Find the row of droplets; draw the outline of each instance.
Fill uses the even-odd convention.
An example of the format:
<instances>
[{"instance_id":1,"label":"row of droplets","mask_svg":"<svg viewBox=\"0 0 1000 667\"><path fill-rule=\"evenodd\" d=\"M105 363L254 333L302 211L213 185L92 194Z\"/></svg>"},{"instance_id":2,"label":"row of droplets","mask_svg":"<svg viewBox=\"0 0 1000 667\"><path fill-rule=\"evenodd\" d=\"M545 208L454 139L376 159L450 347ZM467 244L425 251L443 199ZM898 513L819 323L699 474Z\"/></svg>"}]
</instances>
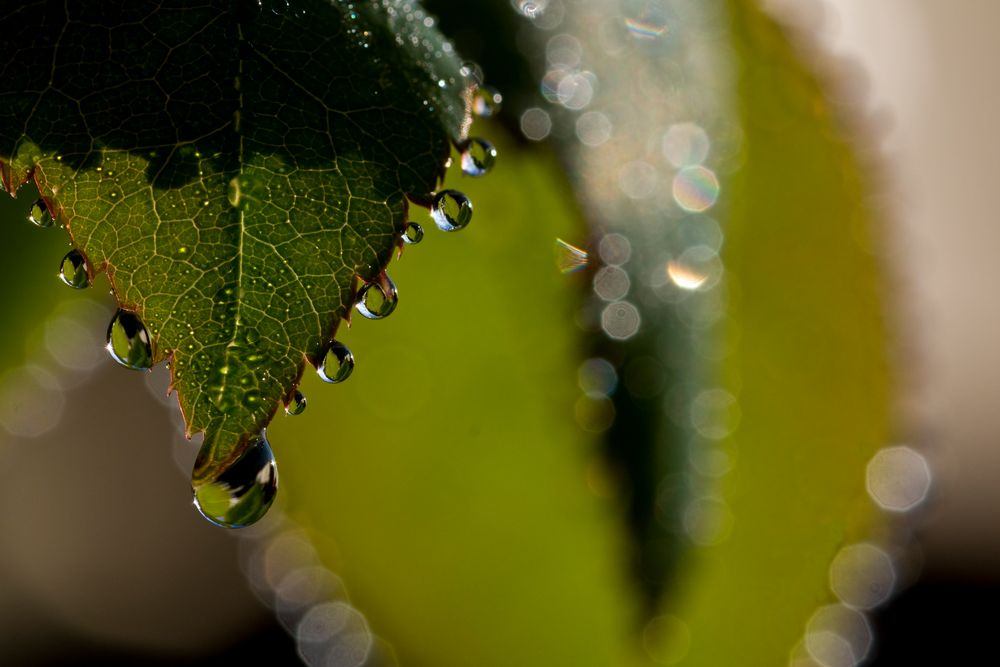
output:
<instances>
[{"instance_id":1,"label":"row of droplets","mask_svg":"<svg viewBox=\"0 0 1000 667\"><path fill-rule=\"evenodd\" d=\"M150 335L138 316L131 312L119 309L111 320L107 331L106 348L111 357L122 366L136 370L149 370L153 365L153 353ZM376 280L365 284L359 291L355 307L361 315L369 319L383 319L393 312L398 302L398 290L387 274L382 273ZM437 226L444 231L456 231L468 225L472 216L472 204L467 196L457 190L443 190L435 195L431 208L431 215ZM317 369L319 376L327 383L341 383L349 377L354 367L354 358L347 346L333 340ZM65 255L60 263L58 276L63 283L76 290L91 287L90 266L82 252L74 248ZM48 228L56 226L55 220L43 199L39 198L32 206L27 218L36 226ZM419 223L410 221L405 226L401 236L402 242L411 246L418 243L424 238L424 231ZM287 414L298 415L305 410L306 400L297 390L286 408ZM495 157L495 150L490 147L491 154Z\"/></svg>"}]
</instances>

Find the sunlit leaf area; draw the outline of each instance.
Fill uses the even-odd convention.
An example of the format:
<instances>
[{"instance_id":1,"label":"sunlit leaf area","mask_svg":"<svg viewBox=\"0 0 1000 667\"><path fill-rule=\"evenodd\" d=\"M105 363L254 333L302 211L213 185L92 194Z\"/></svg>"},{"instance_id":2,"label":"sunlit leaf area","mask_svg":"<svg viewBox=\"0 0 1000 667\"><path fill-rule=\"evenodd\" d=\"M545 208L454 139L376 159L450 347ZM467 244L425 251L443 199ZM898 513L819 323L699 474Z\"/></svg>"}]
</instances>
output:
<instances>
[{"instance_id":1,"label":"sunlit leaf area","mask_svg":"<svg viewBox=\"0 0 1000 667\"><path fill-rule=\"evenodd\" d=\"M291 0L67 3L39 0L0 7L0 212L5 324L0 330L0 666L302 664L317 667L853 667L861 665L968 664L989 645L1000 586L996 441L1000 318L990 293L1000 239L990 208L1000 97L987 83L1000 52L992 33L1000 8L981 2L833 0Z\"/></svg>"}]
</instances>

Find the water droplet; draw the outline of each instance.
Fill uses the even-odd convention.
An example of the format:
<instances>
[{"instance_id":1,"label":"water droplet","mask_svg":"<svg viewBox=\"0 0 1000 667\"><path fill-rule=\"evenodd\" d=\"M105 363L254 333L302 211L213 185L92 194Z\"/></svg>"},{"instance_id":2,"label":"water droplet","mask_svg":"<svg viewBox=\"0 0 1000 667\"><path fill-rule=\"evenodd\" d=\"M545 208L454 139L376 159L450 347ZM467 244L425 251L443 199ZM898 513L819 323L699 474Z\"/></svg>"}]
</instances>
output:
<instances>
[{"instance_id":1,"label":"water droplet","mask_svg":"<svg viewBox=\"0 0 1000 667\"><path fill-rule=\"evenodd\" d=\"M286 414L290 416L296 416L302 414L305 410L307 406L307 402L306 398L301 391L296 390L293 395L291 400L285 407Z\"/></svg>"},{"instance_id":2,"label":"water droplet","mask_svg":"<svg viewBox=\"0 0 1000 667\"><path fill-rule=\"evenodd\" d=\"M463 173L468 176L478 177L486 174L495 164L497 152L494 146L486 140L479 138L470 138L462 148L461 157L461 164Z\"/></svg>"},{"instance_id":3,"label":"water droplet","mask_svg":"<svg viewBox=\"0 0 1000 667\"><path fill-rule=\"evenodd\" d=\"M473 111L478 117L488 118L497 114L501 107L502 101L502 97L501 93L491 86L481 86L477 89L473 102Z\"/></svg>"},{"instance_id":4,"label":"water droplet","mask_svg":"<svg viewBox=\"0 0 1000 667\"><path fill-rule=\"evenodd\" d=\"M61 262L59 276L64 283L69 286L78 289L83 289L90 286L89 269L88 263L80 251L73 249L65 255Z\"/></svg>"},{"instance_id":5,"label":"water droplet","mask_svg":"<svg viewBox=\"0 0 1000 667\"><path fill-rule=\"evenodd\" d=\"M354 369L355 363L353 355L347 346L337 341L333 341L323 360L316 370L320 378L326 382L334 384L342 382L350 376Z\"/></svg>"},{"instance_id":6,"label":"water droplet","mask_svg":"<svg viewBox=\"0 0 1000 667\"><path fill-rule=\"evenodd\" d=\"M403 242L409 245L414 245L420 242L424 236L424 231L421 225L415 222L408 222L404 228L402 237Z\"/></svg>"},{"instance_id":7,"label":"water droplet","mask_svg":"<svg viewBox=\"0 0 1000 667\"><path fill-rule=\"evenodd\" d=\"M395 285L385 272L382 272L375 281L365 284L359 292L355 306L359 313L369 319L381 319L391 314L394 310L398 302L398 292Z\"/></svg>"},{"instance_id":8,"label":"water droplet","mask_svg":"<svg viewBox=\"0 0 1000 667\"><path fill-rule=\"evenodd\" d=\"M211 480L200 480L193 476L192 485L195 507L207 520L222 527L239 528L253 524L264 516L273 502L277 491L278 478L274 457L264 432L247 443L243 452L236 460L231 462ZM214 454L214 443L206 439L195 465L195 470L199 469L204 459Z\"/></svg>"},{"instance_id":9,"label":"water droplet","mask_svg":"<svg viewBox=\"0 0 1000 667\"><path fill-rule=\"evenodd\" d=\"M55 226L55 220L43 198L39 198L32 204L27 217L28 221L37 226L43 228L50 228Z\"/></svg>"},{"instance_id":10,"label":"water droplet","mask_svg":"<svg viewBox=\"0 0 1000 667\"><path fill-rule=\"evenodd\" d=\"M128 368L138 370L147 370L153 366L153 354L149 334L142 322L135 314L119 309L108 326L106 349L115 361Z\"/></svg>"},{"instance_id":11,"label":"water droplet","mask_svg":"<svg viewBox=\"0 0 1000 667\"><path fill-rule=\"evenodd\" d=\"M455 231L463 228L468 225L471 220L473 209L471 201L461 192L454 190L443 190L435 195L431 209L431 215L438 228L444 231Z\"/></svg>"}]
</instances>

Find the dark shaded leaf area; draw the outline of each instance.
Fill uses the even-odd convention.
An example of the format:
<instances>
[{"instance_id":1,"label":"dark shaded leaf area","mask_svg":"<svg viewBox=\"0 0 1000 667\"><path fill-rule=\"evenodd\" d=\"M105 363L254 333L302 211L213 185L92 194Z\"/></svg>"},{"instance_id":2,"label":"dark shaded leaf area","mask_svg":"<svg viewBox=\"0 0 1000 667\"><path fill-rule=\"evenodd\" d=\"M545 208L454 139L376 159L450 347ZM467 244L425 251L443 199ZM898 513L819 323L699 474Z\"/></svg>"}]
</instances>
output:
<instances>
[{"instance_id":1,"label":"dark shaded leaf area","mask_svg":"<svg viewBox=\"0 0 1000 667\"><path fill-rule=\"evenodd\" d=\"M206 431L206 444L194 476L208 479L237 458L296 387L306 361L320 362L340 320L349 313L361 281L373 281L384 269L407 219L407 198L425 203L443 172L452 142L464 140L469 121L469 89L452 48L416 3L388 0L347 3L331 0L164 2L120 1L83 3L42 1L5 4L0 11L0 154L5 188L12 193L30 177L86 258L92 275L105 271L121 307L137 314L149 331L156 362L168 358L189 433Z\"/></svg>"}]
</instances>

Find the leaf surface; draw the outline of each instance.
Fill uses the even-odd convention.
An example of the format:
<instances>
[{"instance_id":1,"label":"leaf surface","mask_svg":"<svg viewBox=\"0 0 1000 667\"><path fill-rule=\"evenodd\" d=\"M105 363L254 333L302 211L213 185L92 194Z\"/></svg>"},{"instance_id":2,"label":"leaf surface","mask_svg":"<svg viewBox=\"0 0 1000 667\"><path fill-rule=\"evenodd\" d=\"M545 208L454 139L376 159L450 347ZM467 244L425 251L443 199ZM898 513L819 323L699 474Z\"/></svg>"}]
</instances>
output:
<instances>
[{"instance_id":1,"label":"leaf surface","mask_svg":"<svg viewBox=\"0 0 1000 667\"><path fill-rule=\"evenodd\" d=\"M0 152L5 186L10 193L31 177L88 259L92 273L106 272L120 307L136 313L150 332L156 362L168 358L189 433L206 431L206 442L194 476L206 480L238 456L297 385L306 360L319 363L336 328L354 303L359 280L372 281L384 270L406 220L407 197L424 202L441 175L451 142L465 139L470 93L452 50L415 3L393 1L346 3L326 0L188 2L17 3L0 10L4 64L0 66Z\"/></svg>"}]
</instances>

